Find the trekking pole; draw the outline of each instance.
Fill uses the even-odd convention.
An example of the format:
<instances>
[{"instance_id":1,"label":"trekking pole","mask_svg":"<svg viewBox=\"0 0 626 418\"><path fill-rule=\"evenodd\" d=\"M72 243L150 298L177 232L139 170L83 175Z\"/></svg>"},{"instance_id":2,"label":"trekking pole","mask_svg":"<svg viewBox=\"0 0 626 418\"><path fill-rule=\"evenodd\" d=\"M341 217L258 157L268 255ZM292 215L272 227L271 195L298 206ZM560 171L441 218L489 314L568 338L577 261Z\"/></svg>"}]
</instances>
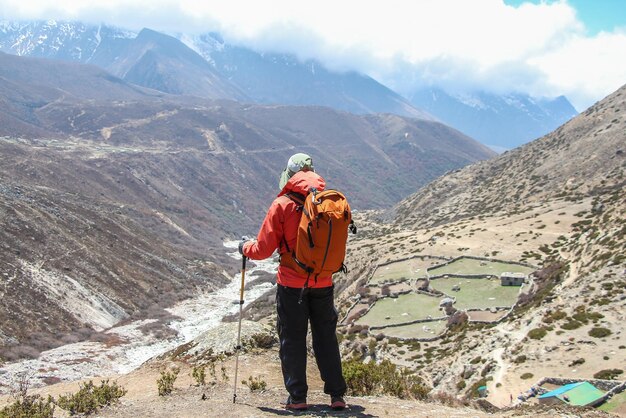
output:
<instances>
[{"instance_id":1,"label":"trekking pole","mask_svg":"<svg viewBox=\"0 0 626 418\"><path fill-rule=\"evenodd\" d=\"M241 285L240 291L239 310L239 320L238 327L237 344L235 348L236 356L234 387L233 403L236 403L237 394L236 393L237 389L238 369L239 352L241 349L241 335L242 313L242 307L244 303L243 294L244 296L244 288L246 265L246 261L247 257L242 255Z\"/></svg>"}]
</instances>

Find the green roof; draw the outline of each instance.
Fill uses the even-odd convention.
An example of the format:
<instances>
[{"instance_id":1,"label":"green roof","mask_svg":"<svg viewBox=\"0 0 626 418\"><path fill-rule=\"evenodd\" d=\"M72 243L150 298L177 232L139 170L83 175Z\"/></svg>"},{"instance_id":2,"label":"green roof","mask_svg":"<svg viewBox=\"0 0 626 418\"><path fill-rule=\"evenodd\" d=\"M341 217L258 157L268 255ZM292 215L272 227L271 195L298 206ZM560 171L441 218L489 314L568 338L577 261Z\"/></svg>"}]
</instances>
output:
<instances>
[{"instance_id":1,"label":"green roof","mask_svg":"<svg viewBox=\"0 0 626 418\"><path fill-rule=\"evenodd\" d=\"M540 396L541 399L552 397L556 397L561 400L571 405L580 406L584 406L592 404L603 396L605 393L586 381L566 385Z\"/></svg>"}]
</instances>

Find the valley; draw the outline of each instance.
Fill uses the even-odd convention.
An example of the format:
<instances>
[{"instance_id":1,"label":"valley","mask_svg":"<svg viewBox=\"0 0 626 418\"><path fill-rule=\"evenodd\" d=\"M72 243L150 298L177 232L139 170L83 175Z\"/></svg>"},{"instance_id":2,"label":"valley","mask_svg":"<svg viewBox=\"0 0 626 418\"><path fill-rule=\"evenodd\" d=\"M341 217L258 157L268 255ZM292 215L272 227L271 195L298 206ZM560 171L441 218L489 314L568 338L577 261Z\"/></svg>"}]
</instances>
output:
<instances>
[{"instance_id":1,"label":"valley","mask_svg":"<svg viewBox=\"0 0 626 418\"><path fill-rule=\"evenodd\" d=\"M189 342L200 335L219 326L224 316L235 313L238 309L234 302L238 299L240 284L240 273L231 278L226 286L214 292L208 292L198 288L198 294L165 310L168 315L155 318L129 321L110 327L92 340L65 345L40 353L37 359L25 360L2 365L0 372L0 394L7 394L22 380L27 380L32 388L65 382L81 381L86 379L128 374L149 360ZM271 259L267 261L251 263L247 273L248 281L253 283L258 273L275 274L277 262ZM246 301L251 302L271 288L270 283L263 283L246 289ZM234 259L241 260L236 249L238 241L224 243L225 249L229 250L228 255Z\"/></svg>"},{"instance_id":2,"label":"valley","mask_svg":"<svg viewBox=\"0 0 626 418\"><path fill-rule=\"evenodd\" d=\"M239 236L254 235L277 191L278 176L293 152L307 152L328 185L347 194L360 233L349 237L345 262L350 270L334 275L340 349L348 378L366 369L365 383L392 369L392 373L367 391L353 381L347 398L352 407L337 416L488 416L626 416L626 85L546 135L501 154L441 122L375 80L358 73L337 73L283 54L261 54L225 43L218 35L179 38L147 29L134 33L103 26L59 26L54 23L0 26L0 48L23 56L0 54L0 409L11 402L23 383L35 394L58 396L91 379L110 378L128 387L127 397L100 412L105 416L274 416L284 393L276 342L274 282L276 259L252 264L247 274L240 375L248 383L232 382L237 329L240 256L236 249ZM501 140L521 140L514 128L517 104L543 129L572 116L566 100L539 102L521 96L485 97L503 111ZM326 396L310 356L312 410L304 416L327 416ZM155 383L166 370L182 370L171 396L158 396ZM43 42L21 43L20 33L42 33L68 43L57 49ZM213 370L210 384L193 383L199 366ZM239 405L229 403L233 383L242 391ZM252 390L253 376L267 384L263 392ZM539 132L523 121L523 134Z\"/></svg>"}]
</instances>

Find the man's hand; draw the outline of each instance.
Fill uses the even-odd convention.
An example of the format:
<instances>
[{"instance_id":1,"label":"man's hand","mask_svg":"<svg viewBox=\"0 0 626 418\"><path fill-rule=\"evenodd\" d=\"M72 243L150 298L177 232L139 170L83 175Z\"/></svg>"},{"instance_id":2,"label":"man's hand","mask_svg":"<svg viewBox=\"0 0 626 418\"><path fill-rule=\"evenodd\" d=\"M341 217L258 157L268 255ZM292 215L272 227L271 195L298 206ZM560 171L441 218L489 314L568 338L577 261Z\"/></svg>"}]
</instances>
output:
<instances>
[{"instance_id":1,"label":"man's hand","mask_svg":"<svg viewBox=\"0 0 626 418\"><path fill-rule=\"evenodd\" d=\"M245 255L243 252L243 247L245 243L251 240L252 239L247 236L243 236L238 246L238 249L239 253L245 256Z\"/></svg>"}]
</instances>

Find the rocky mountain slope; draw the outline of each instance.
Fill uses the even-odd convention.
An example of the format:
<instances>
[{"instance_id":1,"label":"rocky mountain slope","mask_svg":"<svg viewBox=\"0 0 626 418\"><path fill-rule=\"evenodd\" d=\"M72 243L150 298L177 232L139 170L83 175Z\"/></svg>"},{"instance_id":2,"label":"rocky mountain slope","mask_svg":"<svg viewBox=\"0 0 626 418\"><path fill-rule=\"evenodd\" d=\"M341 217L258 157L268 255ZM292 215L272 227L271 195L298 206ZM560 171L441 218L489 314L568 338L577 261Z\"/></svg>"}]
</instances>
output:
<instances>
[{"instance_id":1,"label":"rocky mountain slope","mask_svg":"<svg viewBox=\"0 0 626 418\"><path fill-rule=\"evenodd\" d=\"M449 174L437 180L399 204L395 209L394 222L399 226L419 225L428 226L478 216L482 214L513 213L530 205L553 200L574 200L621 190L624 186L626 157L624 115L626 87L622 88L588 109L580 115L544 137L495 158Z\"/></svg>"},{"instance_id":2,"label":"rocky mountain slope","mask_svg":"<svg viewBox=\"0 0 626 418\"><path fill-rule=\"evenodd\" d=\"M37 133L46 132L49 138L79 138L93 145L97 143L119 146L148 146L178 147L224 157L234 155L241 162L234 165L248 176L244 182L256 186L272 183L283 162L296 147L308 150L326 170L326 177L355 196L357 207L381 207L397 201L411 191L445 171L493 155L487 148L440 123L399 117L394 115L360 116L319 107L262 106L244 105L229 101L213 102L187 96L167 95L138 87L107 75L94 67L5 55L3 79L13 87L4 100L12 105L2 115L5 120L0 134L34 139L38 136L23 133L24 124ZM349 178L340 173L345 170L371 173L367 178ZM274 192L259 186L264 199L269 199ZM35 78L34 86L26 82L29 73ZM397 172L404 172L398 180Z\"/></svg>"},{"instance_id":3,"label":"rocky mountain slope","mask_svg":"<svg viewBox=\"0 0 626 418\"><path fill-rule=\"evenodd\" d=\"M516 94L499 95L483 92L449 94L442 89L430 88L413 92L409 97L414 105L427 111L446 123L499 151L511 149L535 139L559 127L578 113L564 96L553 99L535 98L520 93Z\"/></svg>"},{"instance_id":4,"label":"rocky mountain slope","mask_svg":"<svg viewBox=\"0 0 626 418\"><path fill-rule=\"evenodd\" d=\"M128 82L172 94L184 94L213 99L222 98L241 101L251 101L238 86L234 84L227 78L221 76L212 65L177 39L148 29L143 29L136 37L128 41L124 48L120 48L114 52L115 58L107 63L102 56L98 57L98 61L103 68ZM93 54L99 54L97 49Z\"/></svg>"},{"instance_id":5,"label":"rocky mountain slope","mask_svg":"<svg viewBox=\"0 0 626 418\"><path fill-rule=\"evenodd\" d=\"M293 55L268 52L259 53L250 49L225 43L218 34L206 34L193 37L180 38L215 66L216 70L239 87L256 103L302 105L320 105L359 114L376 113L389 113L429 120L436 120L431 115L414 106L405 98L370 77L354 71L346 72L331 71L318 61L312 60L303 61Z\"/></svg>"},{"instance_id":6,"label":"rocky mountain slope","mask_svg":"<svg viewBox=\"0 0 626 418\"><path fill-rule=\"evenodd\" d=\"M575 379L595 379L614 371L613 379L623 379L626 350L624 342L626 302L626 223L625 159L623 147L626 143L626 85L549 135L498 157L446 174L403 201L388 216L392 223L380 223L373 214L361 214L362 234L352 242L350 257L356 269L338 288L346 287L344 310L352 304L356 294L367 294L362 287L376 264L418 255L454 257L462 255L530 263L538 267L533 284L523 290L515 308L507 319L497 324L456 324L439 340L420 344L377 337L374 333L358 333L346 343L346 352L359 351L364 358L388 358L417 372L431 383L434 392L453 393L460 397L474 397L478 386L487 386L489 401L498 406L507 406L542 378Z\"/></svg>"}]
</instances>

